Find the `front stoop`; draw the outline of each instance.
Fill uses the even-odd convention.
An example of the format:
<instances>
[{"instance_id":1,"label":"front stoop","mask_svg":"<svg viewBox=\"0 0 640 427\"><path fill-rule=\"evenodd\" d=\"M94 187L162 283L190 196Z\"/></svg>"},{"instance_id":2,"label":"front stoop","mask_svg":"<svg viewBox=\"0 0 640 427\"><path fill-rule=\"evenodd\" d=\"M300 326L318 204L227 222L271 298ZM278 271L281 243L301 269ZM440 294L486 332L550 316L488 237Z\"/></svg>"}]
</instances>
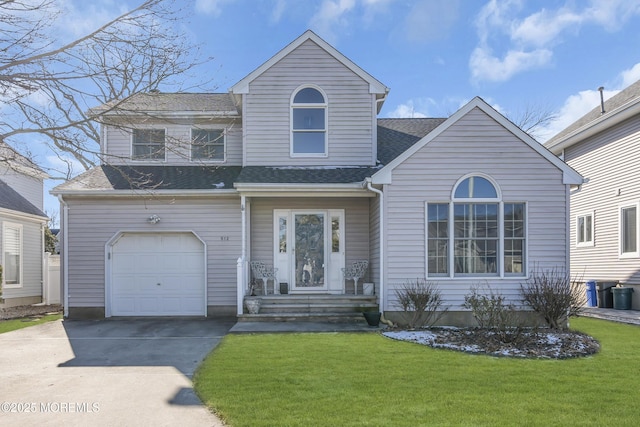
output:
<instances>
[{"instance_id":1,"label":"front stoop","mask_svg":"<svg viewBox=\"0 0 640 427\"><path fill-rule=\"evenodd\" d=\"M239 321L286 322L298 322L303 321L314 322L359 323L365 322L362 311L378 311L379 308L375 296L351 295L319 295L315 294L297 295L287 294L289 295L272 295L253 297L261 300L260 310L258 314L251 314L245 313L237 317Z\"/></svg>"}]
</instances>

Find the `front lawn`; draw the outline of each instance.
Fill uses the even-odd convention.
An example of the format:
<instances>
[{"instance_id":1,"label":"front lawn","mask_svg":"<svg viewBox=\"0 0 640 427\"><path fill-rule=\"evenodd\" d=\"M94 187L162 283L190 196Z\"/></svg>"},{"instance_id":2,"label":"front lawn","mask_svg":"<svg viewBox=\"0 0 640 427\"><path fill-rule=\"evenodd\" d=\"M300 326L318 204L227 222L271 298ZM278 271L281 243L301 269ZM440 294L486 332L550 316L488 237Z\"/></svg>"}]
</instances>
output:
<instances>
[{"instance_id":1,"label":"front lawn","mask_svg":"<svg viewBox=\"0 0 640 427\"><path fill-rule=\"evenodd\" d=\"M33 317L29 317L7 320L0 320L0 333L4 333L44 323L60 319L62 318L62 314L51 314L53 315L48 315Z\"/></svg>"},{"instance_id":2,"label":"front lawn","mask_svg":"<svg viewBox=\"0 0 640 427\"><path fill-rule=\"evenodd\" d=\"M388 339L375 333L274 334L228 335L205 360L194 376L194 388L204 402L231 426L401 426L436 425L636 425L640 395L640 327L586 318L572 319L572 327L595 337L601 344L601 351L593 357L564 360L511 359L467 354Z\"/></svg>"}]
</instances>

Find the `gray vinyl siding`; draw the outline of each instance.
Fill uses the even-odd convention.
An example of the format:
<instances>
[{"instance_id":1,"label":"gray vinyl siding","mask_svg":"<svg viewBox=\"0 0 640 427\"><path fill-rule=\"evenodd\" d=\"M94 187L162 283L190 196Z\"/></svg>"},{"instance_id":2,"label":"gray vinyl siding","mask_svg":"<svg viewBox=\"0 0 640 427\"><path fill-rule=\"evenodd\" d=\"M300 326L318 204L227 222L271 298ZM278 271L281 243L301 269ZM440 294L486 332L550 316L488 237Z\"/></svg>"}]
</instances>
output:
<instances>
[{"instance_id":1,"label":"gray vinyl siding","mask_svg":"<svg viewBox=\"0 0 640 427\"><path fill-rule=\"evenodd\" d=\"M562 182L562 172L511 133L478 109L474 109L396 168L393 172L393 184L385 185L386 285L386 310L397 310L394 289L405 282L426 277L425 202L450 202L453 187L460 178L469 173L482 173L494 178L502 193L502 200L506 202L523 202L527 204L528 249L527 266L529 270L535 266L545 269L555 267L566 268L566 225L567 191ZM437 283L448 304L454 309L458 309L471 285L484 282L485 279L430 278ZM519 290L523 277L501 278L485 278L494 288L515 302L519 300Z\"/></svg>"},{"instance_id":2,"label":"gray vinyl siding","mask_svg":"<svg viewBox=\"0 0 640 427\"><path fill-rule=\"evenodd\" d=\"M625 121L613 128L593 136L565 150L565 161L588 180L571 195L570 234L571 250L571 270L573 274L581 276L586 280L590 279L619 281L623 283L640 285L640 258L620 258L620 234L619 225L620 207L640 202L640 175L637 168L640 163L640 115ZM592 212L594 216L594 246L576 246L576 216Z\"/></svg>"},{"instance_id":3,"label":"gray vinyl siding","mask_svg":"<svg viewBox=\"0 0 640 427\"><path fill-rule=\"evenodd\" d=\"M244 116L246 160L246 166L265 165L272 166L305 165L371 165L374 160L373 121L375 116L373 95L368 92L370 85L314 43L308 40L249 84L249 93L244 96ZM300 85L318 85L326 95L328 103L328 157L290 157L290 101L293 93Z\"/></svg>"},{"instance_id":4,"label":"gray vinyl siding","mask_svg":"<svg viewBox=\"0 0 640 427\"><path fill-rule=\"evenodd\" d=\"M138 126L143 129L165 129L166 144L165 149L166 161L149 161L131 160L132 144L132 137L130 131L122 128L110 126L106 126L106 162L113 164L139 164L160 165L164 164L179 165L210 164L215 165L240 166L242 162L242 126L239 118L234 122L214 120L203 123L194 124L190 123L177 123L173 121L158 122L154 125L148 121ZM190 159L190 147L191 131L194 127L206 129L226 129L226 162L206 162Z\"/></svg>"},{"instance_id":5,"label":"gray vinyl siding","mask_svg":"<svg viewBox=\"0 0 640 427\"><path fill-rule=\"evenodd\" d=\"M159 232L192 231L206 243L208 276L207 291L209 306L227 306L236 304L236 261L241 255L241 230L240 199L235 197L207 199L185 198L181 199L171 198L130 199L88 198L76 199L69 196L66 200L69 206L68 259L69 307L105 307L105 244L120 231ZM152 214L160 215L161 221L154 225L145 220Z\"/></svg>"},{"instance_id":6,"label":"gray vinyl siding","mask_svg":"<svg viewBox=\"0 0 640 427\"><path fill-rule=\"evenodd\" d=\"M40 210L43 210L44 199L43 192L43 180L17 172L5 166L0 165L0 179L3 181Z\"/></svg>"},{"instance_id":7,"label":"gray vinyl siding","mask_svg":"<svg viewBox=\"0 0 640 427\"><path fill-rule=\"evenodd\" d=\"M310 210L345 209L345 260L347 264L356 260L370 260L369 223L369 198L363 198L266 198L252 199L251 206L251 260L270 261L274 258L273 250L274 246L273 233L273 209Z\"/></svg>"},{"instance_id":8,"label":"gray vinyl siding","mask_svg":"<svg viewBox=\"0 0 640 427\"><path fill-rule=\"evenodd\" d=\"M0 263L2 262L4 250L3 243L3 226L5 222L13 224L18 224L22 226L22 282L21 286L16 288L8 287L3 287L3 298L6 299L25 297L42 296L43 243L42 230L45 221L40 222L35 220L21 219L11 216L4 216L0 214L0 256Z\"/></svg>"}]
</instances>

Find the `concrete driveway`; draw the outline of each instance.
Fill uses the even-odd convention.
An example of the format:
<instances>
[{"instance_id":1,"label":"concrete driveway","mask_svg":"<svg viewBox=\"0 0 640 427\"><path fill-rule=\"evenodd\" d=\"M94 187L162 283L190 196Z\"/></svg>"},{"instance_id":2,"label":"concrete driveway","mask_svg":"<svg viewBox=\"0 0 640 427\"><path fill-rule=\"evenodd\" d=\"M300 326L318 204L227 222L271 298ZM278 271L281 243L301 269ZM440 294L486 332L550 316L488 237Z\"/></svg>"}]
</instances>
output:
<instances>
[{"instance_id":1,"label":"concrete driveway","mask_svg":"<svg viewBox=\"0 0 640 427\"><path fill-rule=\"evenodd\" d=\"M233 325L236 321L171 319L135 320L74 321L56 321L0 335L0 425L41 426L176 426L221 426L220 421L204 407L193 391L191 382L192 374L199 364Z\"/></svg>"}]
</instances>

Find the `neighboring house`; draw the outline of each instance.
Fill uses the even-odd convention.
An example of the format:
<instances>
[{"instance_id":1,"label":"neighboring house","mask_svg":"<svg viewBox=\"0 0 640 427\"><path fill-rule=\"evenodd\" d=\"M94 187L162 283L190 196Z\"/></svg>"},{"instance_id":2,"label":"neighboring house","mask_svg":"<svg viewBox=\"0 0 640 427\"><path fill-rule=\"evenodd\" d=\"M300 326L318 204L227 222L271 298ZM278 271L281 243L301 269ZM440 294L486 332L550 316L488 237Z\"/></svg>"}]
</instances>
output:
<instances>
[{"instance_id":1,"label":"neighboring house","mask_svg":"<svg viewBox=\"0 0 640 427\"><path fill-rule=\"evenodd\" d=\"M447 119L375 119L390 90L309 30L223 94L139 94L113 110L114 105L101 106L103 131L102 149L111 161L57 187L53 192L61 197L63 271L67 315L73 317L192 315L241 315L250 279L249 261L260 261L277 268L277 284L287 283L289 294L271 298L303 297L310 303L320 298L354 293L353 282L344 281L342 269L359 260L369 261L365 281L375 283L375 301L390 318L398 311L395 290L416 277L437 281L451 310L448 323L465 322L461 306L471 285L487 282L514 300L531 268L568 268L567 224L569 185L581 183L581 176L477 97Z\"/></svg>"},{"instance_id":2,"label":"neighboring house","mask_svg":"<svg viewBox=\"0 0 640 427\"><path fill-rule=\"evenodd\" d=\"M584 183L571 191L570 237L571 241L571 274L582 276L586 280L615 281L634 286L640 292L640 174L638 168L640 161L640 80L594 109L544 144L586 178ZM640 310L640 295L636 292L632 299L632 308Z\"/></svg>"},{"instance_id":3,"label":"neighboring house","mask_svg":"<svg viewBox=\"0 0 640 427\"><path fill-rule=\"evenodd\" d=\"M43 181L47 176L42 170L5 144L0 142L0 264L2 268L2 279L0 283L0 308L41 302L43 293L44 230L48 219L43 212Z\"/></svg>"}]
</instances>

